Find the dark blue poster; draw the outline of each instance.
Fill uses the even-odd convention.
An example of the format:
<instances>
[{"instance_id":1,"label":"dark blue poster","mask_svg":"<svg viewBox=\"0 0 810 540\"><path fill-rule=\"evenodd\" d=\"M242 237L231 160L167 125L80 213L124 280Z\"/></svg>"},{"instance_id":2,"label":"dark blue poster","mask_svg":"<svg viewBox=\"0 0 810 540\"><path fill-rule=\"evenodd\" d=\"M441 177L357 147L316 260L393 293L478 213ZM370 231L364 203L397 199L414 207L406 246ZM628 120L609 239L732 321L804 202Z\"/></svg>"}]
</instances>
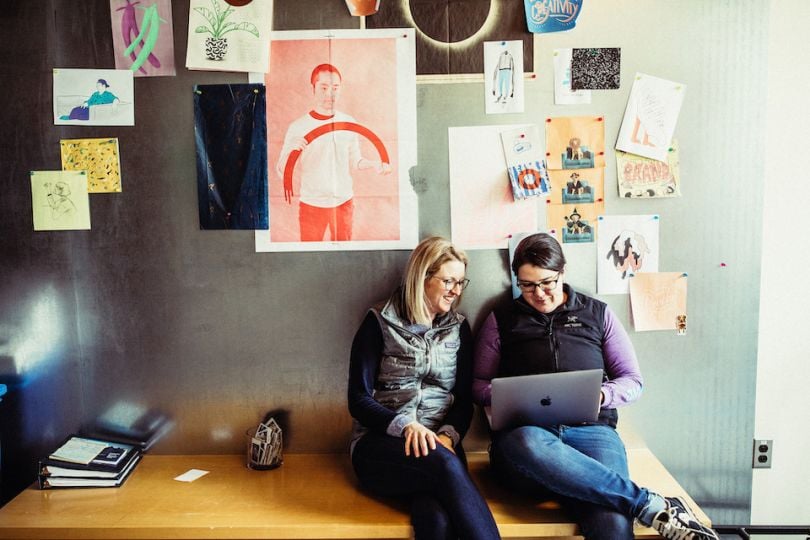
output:
<instances>
[{"instance_id":1,"label":"dark blue poster","mask_svg":"<svg viewBox=\"0 0 810 540\"><path fill-rule=\"evenodd\" d=\"M269 229L266 122L266 97L264 84L225 84L221 85L196 85L194 89L195 129L199 215L201 229Z\"/></svg>"}]
</instances>

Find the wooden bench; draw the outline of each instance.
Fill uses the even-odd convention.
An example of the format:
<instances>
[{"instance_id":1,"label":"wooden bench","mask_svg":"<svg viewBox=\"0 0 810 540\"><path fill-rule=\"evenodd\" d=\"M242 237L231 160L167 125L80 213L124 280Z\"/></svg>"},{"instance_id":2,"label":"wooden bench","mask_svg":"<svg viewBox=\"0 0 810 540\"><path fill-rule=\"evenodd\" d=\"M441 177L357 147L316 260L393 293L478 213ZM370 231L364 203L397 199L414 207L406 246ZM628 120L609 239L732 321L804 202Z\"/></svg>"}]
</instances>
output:
<instances>
[{"instance_id":1,"label":"wooden bench","mask_svg":"<svg viewBox=\"0 0 810 540\"><path fill-rule=\"evenodd\" d=\"M159 539L410 538L412 534L406 509L403 505L372 497L358 489L347 454L287 454L280 468L268 471L255 471L247 469L242 455L146 455L126 483L121 488L39 490L33 485L0 509L0 538L31 539ZM506 538L570 538L577 536L577 526L553 503L538 504L508 492L491 477L486 453L470 453L469 457L471 473L489 502L502 536ZM663 494L684 496L703 520L709 521L648 448L627 448L631 475L638 483ZM206 470L210 473L190 484L172 479L192 468ZM636 538L658 538L652 529L636 527Z\"/></svg>"}]
</instances>

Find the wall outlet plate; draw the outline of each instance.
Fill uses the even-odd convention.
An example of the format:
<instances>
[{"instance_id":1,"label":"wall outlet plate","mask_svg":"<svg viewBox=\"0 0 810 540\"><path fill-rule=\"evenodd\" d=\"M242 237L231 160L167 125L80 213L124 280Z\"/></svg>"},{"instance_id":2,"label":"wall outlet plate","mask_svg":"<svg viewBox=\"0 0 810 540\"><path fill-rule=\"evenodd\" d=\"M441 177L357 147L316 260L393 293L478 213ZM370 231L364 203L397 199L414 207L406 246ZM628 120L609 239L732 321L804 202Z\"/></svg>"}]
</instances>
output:
<instances>
[{"instance_id":1,"label":"wall outlet plate","mask_svg":"<svg viewBox=\"0 0 810 540\"><path fill-rule=\"evenodd\" d=\"M753 450L753 460L752 464L753 468L771 468L773 456L773 440L754 439Z\"/></svg>"}]
</instances>

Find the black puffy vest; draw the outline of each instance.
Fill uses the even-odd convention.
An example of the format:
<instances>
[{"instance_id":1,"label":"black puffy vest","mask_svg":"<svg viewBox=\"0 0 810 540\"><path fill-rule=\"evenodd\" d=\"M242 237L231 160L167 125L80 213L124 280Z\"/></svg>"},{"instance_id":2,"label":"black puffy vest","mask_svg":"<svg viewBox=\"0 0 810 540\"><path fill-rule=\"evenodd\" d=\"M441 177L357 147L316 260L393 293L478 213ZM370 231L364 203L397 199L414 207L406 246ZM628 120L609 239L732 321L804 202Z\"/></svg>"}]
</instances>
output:
<instances>
[{"instance_id":1,"label":"black puffy vest","mask_svg":"<svg viewBox=\"0 0 810 540\"><path fill-rule=\"evenodd\" d=\"M564 289L568 296L567 301L550 314L541 313L534 309L521 297L513 301L507 307L494 310L501 341L501 354L498 376L504 377L563 371L573 371L589 369L604 369L602 346L606 304L590 297L576 293L568 284L564 284ZM615 409L601 409L598 421L615 427L618 417Z\"/></svg>"}]
</instances>

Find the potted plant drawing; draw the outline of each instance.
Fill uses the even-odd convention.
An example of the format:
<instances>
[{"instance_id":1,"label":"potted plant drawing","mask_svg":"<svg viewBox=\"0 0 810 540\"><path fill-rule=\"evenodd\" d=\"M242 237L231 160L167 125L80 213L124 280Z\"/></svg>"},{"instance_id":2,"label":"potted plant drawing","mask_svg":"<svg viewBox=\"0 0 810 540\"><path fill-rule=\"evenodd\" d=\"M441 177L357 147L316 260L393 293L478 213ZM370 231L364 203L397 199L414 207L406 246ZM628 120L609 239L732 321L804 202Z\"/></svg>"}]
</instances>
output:
<instances>
[{"instance_id":1,"label":"potted plant drawing","mask_svg":"<svg viewBox=\"0 0 810 540\"><path fill-rule=\"evenodd\" d=\"M205 41L205 47L206 57L211 60L219 61L223 60L227 52L228 43L224 35L236 31L245 31L259 38L259 31L254 24L249 22L225 22L235 12L234 8L229 6L223 10L219 0L210 0L214 10L201 6L192 8L205 18L209 25L200 25L195 29L195 33L207 33L212 34Z\"/></svg>"}]
</instances>

